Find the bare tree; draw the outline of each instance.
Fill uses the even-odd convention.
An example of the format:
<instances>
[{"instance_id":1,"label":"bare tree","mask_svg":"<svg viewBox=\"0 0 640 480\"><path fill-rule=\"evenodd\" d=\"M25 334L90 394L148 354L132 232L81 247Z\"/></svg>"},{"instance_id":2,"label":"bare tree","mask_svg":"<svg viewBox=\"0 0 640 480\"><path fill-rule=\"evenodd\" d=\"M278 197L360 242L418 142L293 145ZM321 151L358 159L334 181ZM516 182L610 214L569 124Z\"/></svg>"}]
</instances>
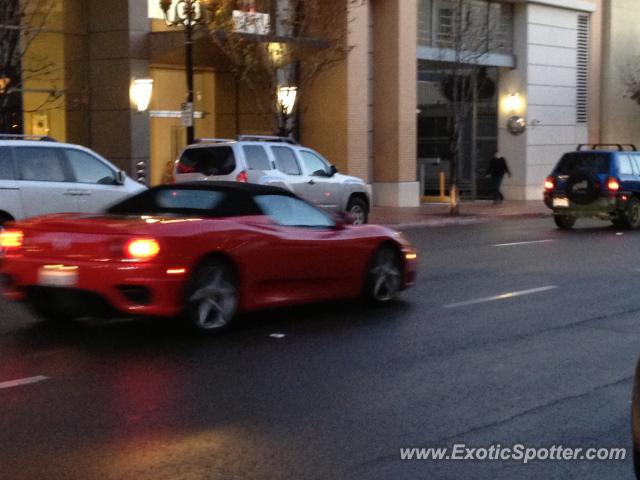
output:
<instances>
[{"instance_id":1,"label":"bare tree","mask_svg":"<svg viewBox=\"0 0 640 480\"><path fill-rule=\"evenodd\" d=\"M622 76L622 80L626 89L625 96L630 98L640 105L640 62L638 62L639 58L633 64L629 64L624 67L621 72Z\"/></svg>"},{"instance_id":2,"label":"bare tree","mask_svg":"<svg viewBox=\"0 0 640 480\"><path fill-rule=\"evenodd\" d=\"M46 24L54 8L54 0L1 0L0 5L0 132L9 132L14 133L20 127L22 112L22 94L25 83L34 80L51 77L61 68L44 56L39 56L31 52L31 48L34 42L45 29ZM45 100L35 110L45 109L58 100L59 94L55 89L51 89Z\"/></svg>"},{"instance_id":3,"label":"bare tree","mask_svg":"<svg viewBox=\"0 0 640 480\"><path fill-rule=\"evenodd\" d=\"M446 78L442 83L443 94L449 99L448 105L450 112L450 152L451 156L449 178L449 215L459 215L459 174L463 151L462 148L464 137L470 133L466 131L469 117L478 99L478 91L482 89L485 77L481 75L483 57L500 47L496 34L499 21L491 1L475 0L447 0L446 5L447 15L441 15L439 19L440 25L438 40Z\"/></svg>"},{"instance_id":4,"label":"bare tree","mask_svg":"<svg viewBox=\"0 0 640 480\"><path fill-rule=\"evenodd\" d=\"M252 94L257 111L271 123L278 135L289 136L295 131L294 118L290 103L284 94L279 96L278 92L291 94L291 90L281 89L295 86L296 104L304 104L304 97L309 87L318 75L344 60L352 47L347 44L349 10L362 4L367 0L263 0L239 2L232 0L213 0L203 7L209 9L209 28L212 41L223 54L238 82L246 86ZM236 10L244 6L245 12ZM255 10L269 15L262 15Z\"/></svg>"}]
</instances>

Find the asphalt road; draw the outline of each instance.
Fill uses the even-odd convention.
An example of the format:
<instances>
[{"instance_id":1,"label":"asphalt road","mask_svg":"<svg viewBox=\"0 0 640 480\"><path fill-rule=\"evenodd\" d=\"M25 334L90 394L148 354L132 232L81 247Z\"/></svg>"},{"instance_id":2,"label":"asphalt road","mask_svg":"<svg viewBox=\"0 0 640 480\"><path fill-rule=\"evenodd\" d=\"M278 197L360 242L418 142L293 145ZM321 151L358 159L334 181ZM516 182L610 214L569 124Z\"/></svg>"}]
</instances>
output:
<instances>
[{"instance_id":1,"label":"asphalt road","mask_svg":"<svg viewBox=\"0 0 640 480\"><path fill-rule=\"evenodd\" d=\"M582 222L574 232L557 232L548 218L451 227L412 229L405 231L420 249L421 275L418 284L393 306L376 310L354 302L287 309L245 316L236 330L220 338L196 339L168 320L86 322L74 327L50 327L37 323L24 309L0 301L0 479L92 480L259 479L632 479L631 461L588 462L541 461L535 462L401 461L402 447L447 447L460 442L475 447L521 444L531 447L630 447L629 411L632 374L640 347L640 232L619 232L601 222ZM15 386L2 382L30 378L36 383Z\"/></svg>"}]
</instances>

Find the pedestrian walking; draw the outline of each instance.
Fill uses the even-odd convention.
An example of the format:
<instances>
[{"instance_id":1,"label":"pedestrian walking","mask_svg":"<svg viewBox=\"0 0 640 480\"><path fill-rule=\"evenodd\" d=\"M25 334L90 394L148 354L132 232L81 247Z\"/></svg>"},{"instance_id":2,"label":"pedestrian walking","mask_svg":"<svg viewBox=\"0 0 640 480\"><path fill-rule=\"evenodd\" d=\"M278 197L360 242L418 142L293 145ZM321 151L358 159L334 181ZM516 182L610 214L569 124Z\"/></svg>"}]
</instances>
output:
<instances>
[{"instance_id":1,"label":"pedestrian walking","mask_svg":"<svg viewBox=\"0 0 640 480\"><path fill-rule=\"evenodd\" d=\"M505 158L501 156L499 152L495 151L489 162L489 166L486 175L487 178L491 178L494 189L494 204L502 203L504 197L501 191L501 187L504 176L506 173L511 179L511 174Z\"/></svg>"}]
</instances>

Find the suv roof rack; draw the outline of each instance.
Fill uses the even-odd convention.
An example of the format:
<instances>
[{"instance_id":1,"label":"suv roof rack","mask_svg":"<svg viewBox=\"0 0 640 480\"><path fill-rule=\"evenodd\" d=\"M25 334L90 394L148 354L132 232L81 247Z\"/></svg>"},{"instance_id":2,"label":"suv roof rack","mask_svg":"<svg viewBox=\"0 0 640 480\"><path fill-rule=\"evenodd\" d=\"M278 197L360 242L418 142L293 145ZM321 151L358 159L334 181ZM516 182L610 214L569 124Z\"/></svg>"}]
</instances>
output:
<instances>
[{"instance_id":1,"label":"suv roof rack","mask_svg":"<svg viewBox=\"0 0 640 480\"><path fill-rule=\"evenodd\" d=\"M14 134L0 134L0 139L11 140L11 139L18 140L32 140L45 141L56 142L55 139L46 135L36 135Z\"/></svg>"},{"instance_id":2,"label":"suv roof rack","mask_svg":"<svg viewBox=\"0 0 640 480\"><path fill-rule=\"evenodd\" d=\"M195 139L194 143L224 143L232 142L236 141L232 139L218 138L197 138L199 139Z\"/></svg>"},{"instance_id":3,"label":"suv roof rack","mask_svg":"<svg viewBox=\"0 0 640 480\"><path fill-rule=\"evenodd\" d=\"M287 137L276 136L260 135L249 135L243 134L236 137L238 141L258 141L275 142L288 143L294 145L299 145L293 138Z\"/></svg>"},{"instance_id":4,"label":"suv roof rack","mask_svg":"<svg viewBox=\"0 0 640 480\"><path fill-rule=\"evenodd\" d=\"M582 147L588 147L592 150L600 149L602 147L616 147L620 151L625 151L625 147L628 147L627 151L637 151L636 145L632 144L617 144L580 144L576 147L578 152L586 149Z\"/></svg>"}]
</instances>

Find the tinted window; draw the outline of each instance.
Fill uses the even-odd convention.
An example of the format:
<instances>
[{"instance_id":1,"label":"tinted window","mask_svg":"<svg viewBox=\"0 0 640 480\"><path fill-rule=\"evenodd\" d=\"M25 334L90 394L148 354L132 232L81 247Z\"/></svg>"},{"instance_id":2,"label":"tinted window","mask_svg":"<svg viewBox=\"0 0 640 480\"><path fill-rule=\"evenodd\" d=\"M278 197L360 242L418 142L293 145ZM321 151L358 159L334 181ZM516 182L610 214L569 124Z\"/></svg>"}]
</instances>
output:
<instances>
[{"instance_id":1,"label":"tinted window","mask_svg":"<svg viewBox=\"0 0 640 480\"><path fill-rule=\"evenodd\" d=\"M326 214L313 206L294 197L275 195L260 195L255 197L255 201L263 212L270 217L277 223L284 226L330 228L335 227L335 222Z\"/></svg>"},{"instance_id":2,"label":"tinted window","mask_svg":"<svg viewBox=\"0 0 640 480\"><path fill-rule=\"evenodd\" d=\"M232 173L236 166L235 158L232 147L227 146L213 146L209 147L204 147L185 149L181 156L178 167L178 173L202 173L207 176L226 175Z\"/></svg>"},{"instance_id":3,"label":"tinted window","mask_svg":"<svg viewBox=\"0 0 640 480\"><path fill-rule=\"evenodd\" d=\"M19 170L21 179L35 181L62 182L66 180L62 161L57 151L59 149L36 147L19 147L14 149L14 153Z\"/></svg>"},{"instance_id":4,"label":"tinted window","mask_svg":"<svg viewBox=\"0 0 640 480\"><path fill-rule=\"evenodd\" d=\"M633 175L633 167L631 163L631 159L628 155L624 154L617 155L617 162L620 175L621 174L629 175Z\"/></svg>"},{"instance_id":5,"label":"tinted window","mask_svg":"<svg viewBox=\"0 0 640 480\"><path fill-rule=\"evenodd\" d=\"M321 176L329 176L329 168L325 161L316 155L311 152L307 151L301 151L300 154L306 170L310 175Z\"/></svg>"},{"instance_id":6,"label":"tinted window","mask_svg":"<svg viewBox=\"0 0 640 480\"><path fill-rule=\"evenodd\" d=\"M246 159L249 170L271 170L271 165L264 148L260 146L254 146L244 146L243 149Z\"/></svg>"},{"instance_id":7,"label":"tinted window","mask_svg":"<svg viewBox=\"0 0 640 480\"><path fill-rule=\"evenodd\" d=\"M289 148L285 147L272 147L272 151L275 157L276 168L280 171L286 174L293 175L300 175L300 169L295 157L293 150Z\"/></svg>"},{"instance_id":8,"label":"tinted window","mask_svg":"<svg viewBox=\"0 0 640 480\"><path fill-rule=\"evenodd\" d=\"M15 177L13 164L11 154L9 147L0 147L0 180L14 179Z\"/></svg>"},{"instance_id":9,"label":"tinted window","mask_svg":"<svg viewBox=\"0 0 640 480\"><path fill-rule=\"evenodd\" d=\"M257 208L250 195L231 191L218 190L211 188L177 187L172 188L162 187L156 187L129 198L109 208L108 213L120 215L169 215L207 217L221 217L251 215L258 215L263 214Z\"/></svg>"},{"instance_id":10,"label":"tinted window","mask_svg":"<svg viewBox=\"0 0 640 480\"><path fill-rule=\"evenodd\" d=\"M609 171L609 154L602 154L582 152L572 152L563 155L556 169L556 174L563 175L570 175L574 173L578 170L585 170L591 173L598 174L607 174Z\"/></svg>"},{"instance_id":11,"label":"tinted window","mask_svg":"<svg viewBox=\"0 0 640 480\"><path fill-rule=\"evenodd\" d=\"M632 163L632 165L634 169L634 174L636 175L640 175L640 157L634 154L630 154L628 155Z\"/></svg>"},{"instance_id":12,"label":"tinted window","mask_svg":"<svg viewBox=\"0 0 640 480\"><path fill-rule=\"evenodd\" d=\"M67 149L65 152L73 173L77 182L84 183L112 185L116 183L115 172L98 159L82 151L77 150Z\"/></svg>"}]
</instances>

